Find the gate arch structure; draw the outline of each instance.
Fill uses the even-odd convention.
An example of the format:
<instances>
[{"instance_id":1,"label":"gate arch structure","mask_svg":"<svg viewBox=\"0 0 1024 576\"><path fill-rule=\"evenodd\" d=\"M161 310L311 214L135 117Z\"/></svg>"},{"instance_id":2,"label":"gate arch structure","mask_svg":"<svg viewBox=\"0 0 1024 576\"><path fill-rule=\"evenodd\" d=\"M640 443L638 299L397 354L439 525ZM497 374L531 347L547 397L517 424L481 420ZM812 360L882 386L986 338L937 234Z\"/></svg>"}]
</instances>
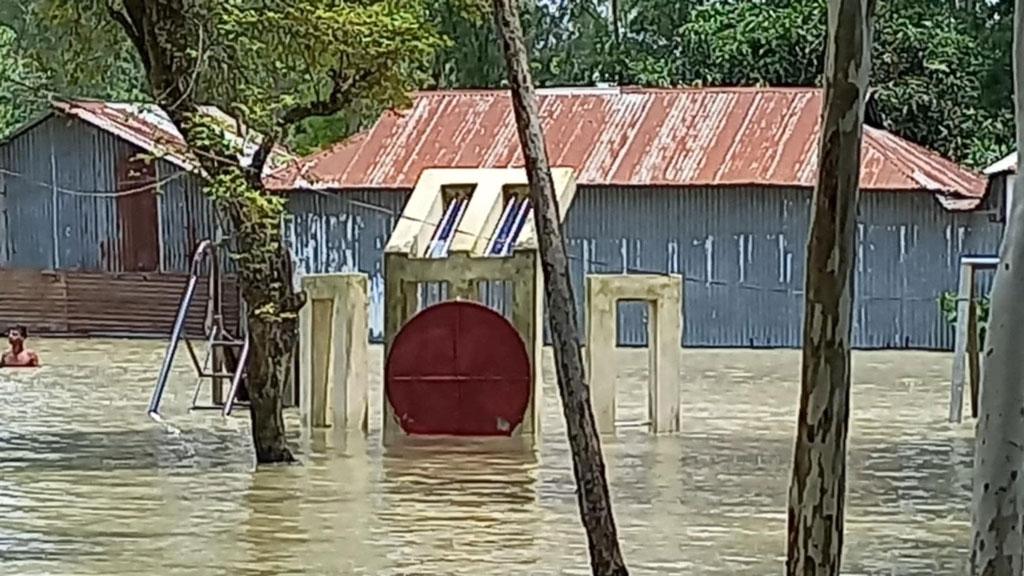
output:
<instances>
[{"instance_id":1,"label":"gate arch structure","mask_svg":"<svg viewBox=\"0 0 1024 576\"><path fill-rule=\"evenodd\" d=\"M511 436L534 437L540 428L543 283L526 175L524 169L430 169L423 171L384 250L385 306L385 346L383 439L386 444L409 435ZM563 222L576 191L572 169L552 168L560 214ZM477 303L497 285L503 315ZM435 306L426 306L430 292L442 295Z\"/></svg>"}]
</instances>

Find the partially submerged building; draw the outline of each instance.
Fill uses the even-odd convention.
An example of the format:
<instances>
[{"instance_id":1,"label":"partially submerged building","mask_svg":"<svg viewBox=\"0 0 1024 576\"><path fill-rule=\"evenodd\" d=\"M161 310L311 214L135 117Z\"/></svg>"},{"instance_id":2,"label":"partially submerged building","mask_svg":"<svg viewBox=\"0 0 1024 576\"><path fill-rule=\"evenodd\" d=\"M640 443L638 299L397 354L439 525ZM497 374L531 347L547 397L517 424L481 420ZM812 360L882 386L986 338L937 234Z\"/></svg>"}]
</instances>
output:
<instances>
[{"instance_id":1,"label":"partially submerged building","mask_svg":"<svg viewBox=\"0 0 1024 576\"><path fill-rule=\"evenodd\" d=\"M821 90L796 88L618 89L541 89L540 102L551 165L575 168L580 191L568 217L567 232L577 299L583 295L582 275L597 272L679 273L685 276L685 341L688 346L799 346L803 305L804 257L819 138ZM523 165L507 91L446 91L416 94L409 110L385 114L371 129L271 176L272 187L293 195L292 237L299 266L303 271L361 270L379 278L381 249L391 222L388 213L401 205L425 167L517 167ZM1004 215L986 202L984 178L880 128L865 127L858 232L854 343L867 348L950 348L951 332L940 314L938 300L943 291L956 289L958 256L996 250ZM620 310L620 343L641 344L646 335L644 310L626 305ZM379 335L380 315L370 320Z\"/></svg>"},{"instance_id":2,"label":"partially submerged building","mask_svg":"<svg viewBox=\"0 0 1024 576\"><path fill-rule=\"evenodd\" d=\"M568 216L567 231L577 298L582 298L584 273L677 273L685 276L685 341L688 346L796 347L800 342L804 253L819 134L821 91L801 88L613 89L541 89L540 103L552 165L574 168L580 189ZM177 135L161 115L119 104L58 103L51 114L0 143L0 322L15 319L62 332L167 332L183 284L187 261L197 242L213 235L217 223ZM288 198L289 213L283 226L301 273L360 271L370 274L371 337L379 340L383 329L383 249L421 170L434 167L506 167L523 165L508 95L505 91L443 91L416 94L408 110L385 113L372 128L315 155L294 162L268 177L270 187ZM956 288L958 256L996 251L1005 217L982 177L879 128L865 128L859 221L855 345L872 348L950 348L953 338L938 309L939 294ZM644 307L626 303L620 310L619 343L643 344L646 332ZM154 168L129 169L131 156L160 149ZM148 183L160 192L154 196L126 194ZM89 277L89 294L78 295L76 276Z\"/></svg>"}]
</instances>

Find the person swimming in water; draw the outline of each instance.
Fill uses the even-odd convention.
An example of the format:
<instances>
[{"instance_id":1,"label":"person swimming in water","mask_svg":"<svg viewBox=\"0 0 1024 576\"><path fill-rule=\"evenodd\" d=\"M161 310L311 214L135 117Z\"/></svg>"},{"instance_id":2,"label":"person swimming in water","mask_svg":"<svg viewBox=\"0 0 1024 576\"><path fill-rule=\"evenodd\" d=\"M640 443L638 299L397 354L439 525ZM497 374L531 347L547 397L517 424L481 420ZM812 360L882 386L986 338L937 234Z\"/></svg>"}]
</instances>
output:
<instances>
[{"instance_id":1,"label":"person swimming in water","mask_svg":"<svg viewBox=\"0 0 1024 576\"><path fill-rule=\"evenodd\" d=\"M38 355L32 350L25 347L25 340L28 335L27 329L23 326L12 326L7 332L8 341L10 346L0 357L0 367L38 367L40 364Z\"/></svg>"}]
</instances>

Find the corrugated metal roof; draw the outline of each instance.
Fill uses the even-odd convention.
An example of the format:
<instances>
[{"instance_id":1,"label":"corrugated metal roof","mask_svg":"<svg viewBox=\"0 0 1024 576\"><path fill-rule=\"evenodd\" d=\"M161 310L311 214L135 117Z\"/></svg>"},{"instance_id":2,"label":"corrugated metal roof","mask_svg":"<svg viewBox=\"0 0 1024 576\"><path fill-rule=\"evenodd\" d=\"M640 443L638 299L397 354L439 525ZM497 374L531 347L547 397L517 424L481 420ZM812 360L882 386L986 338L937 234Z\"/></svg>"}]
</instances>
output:
<instances>
[{"instance_id":1,"label":"corrugated metal roof","mask_svg":"<svg viewBox=\"0 0 1024 576\"><path fill-rule=\"evenodd\" d=\"M53 100L52 105L57 112L74 117L115 135L186 170L194 171L194 160L188 152L184 140L164 111L155 105L131 103L117 103L82 100ZM239 160L247 163L258 147L261 136L253 132L246 134L244 128L240 134L236 120L214 107L202 107L203 112L215 118L224 128L225 136L244 150ZM277 146L264 173L296 160L284 147Z\"/></svg>"},{"instance_id":2,"label":"corrugated metal roof","mask_svg":"<svg viewBox=\"0 0 1024 576\"><path fill-rule=\"evenodd\" d=\"M815 173L821 108L821 90L812 88L714 88L692 89L540 89L540 106L552 165L576 168L579 184L634 186L812 186ZM501 167L523 165L508 91L429 91L415 94L410 110L385 113L373 128L271 175L270 186L279 189L412 188L422 170L429 167ZM982 177L917 145L877 128L865 127L861 187L871 190L924 190L960 198L973 206L986 190Z\"/></svg>"},{"instance_id":3,"label":"corrugated metal roof","mask_svg":"<svg viewBox=\"0 0 1024 576\"><path fill-rule=\"evenodd\" d=\"M1017 152L1013 152L1005 157L984 169L984 174L990 176L1006 173L1015 173L1017 165Z\"/></svg>"}]
</instances>

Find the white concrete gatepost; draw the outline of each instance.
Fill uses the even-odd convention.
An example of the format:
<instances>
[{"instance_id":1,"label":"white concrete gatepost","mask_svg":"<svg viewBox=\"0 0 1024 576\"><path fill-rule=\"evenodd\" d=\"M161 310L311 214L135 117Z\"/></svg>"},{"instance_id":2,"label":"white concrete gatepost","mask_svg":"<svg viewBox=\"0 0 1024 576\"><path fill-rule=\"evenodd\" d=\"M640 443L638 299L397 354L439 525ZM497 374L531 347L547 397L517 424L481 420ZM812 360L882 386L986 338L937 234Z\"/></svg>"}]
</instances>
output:
<instances>
[{"instance_id":1,"label":"white concrete gatepost","mask_svg":"<svg viewBox=\"0 0 1024 576\"><path fill-rule=\"evenodd\" d=\"M586 277L587 295L587 330L586 341L587 375L591 393L591 400L600 433L614 433L616 424L616 382L617 362L615 356L617 324L617 303L624 300L647 302L650 308L650 319L648 325L649 367L648 409L653 433L667 433L678 432L680 428L680 397L681 339L683 323L683 278L678 275L590 275Z\"/></svg>"},{"instance_id":2,"label":"white concrete gatepost","mask_svg":"<svg viewBox=\"0 0 1024 576\"><path fill-rule=\"evenodd\" d=\"M301 310L299 319L300 341L300 410L303 424L309 428L327 428L368 431L368 280L365 274L325 274L303 276L302 287L307 296L307 303Z\"/></svg>"}]
</instances>

